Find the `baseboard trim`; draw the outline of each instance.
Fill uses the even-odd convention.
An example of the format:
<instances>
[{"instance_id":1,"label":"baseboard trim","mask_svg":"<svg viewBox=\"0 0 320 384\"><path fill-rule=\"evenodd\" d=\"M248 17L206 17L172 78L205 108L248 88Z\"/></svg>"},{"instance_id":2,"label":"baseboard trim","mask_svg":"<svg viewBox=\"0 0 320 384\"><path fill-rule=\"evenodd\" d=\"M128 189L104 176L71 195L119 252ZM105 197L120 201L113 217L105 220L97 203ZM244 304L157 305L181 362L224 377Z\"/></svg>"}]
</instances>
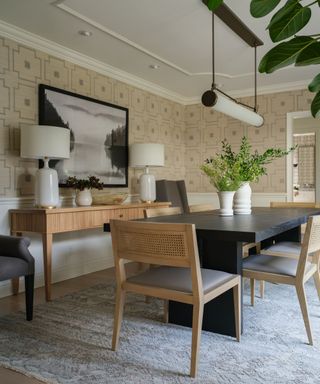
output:
<instances>
[{"instance_id":1,"label":"baseboard trim","mask_svg":"<svg viewBox=\"0 0 320 384\"><path fill-rule=\"evenodd\" d=\"M81 263L81 265L71 264L60 267L53 270L52 276L52 280L53 284L59 282L67 280L98 271L113 267L113 260L106 258L98 258L93 261L91 257L90 262ZM12 295L11 285L11 281L9 280L4 282L0 287L0 298ZM41 272L35 274L35 288L44 287L44 274ZM19 289L19 293L24 291L24 281L23 276L20 280Z\"/></svg>"}]
</instances>

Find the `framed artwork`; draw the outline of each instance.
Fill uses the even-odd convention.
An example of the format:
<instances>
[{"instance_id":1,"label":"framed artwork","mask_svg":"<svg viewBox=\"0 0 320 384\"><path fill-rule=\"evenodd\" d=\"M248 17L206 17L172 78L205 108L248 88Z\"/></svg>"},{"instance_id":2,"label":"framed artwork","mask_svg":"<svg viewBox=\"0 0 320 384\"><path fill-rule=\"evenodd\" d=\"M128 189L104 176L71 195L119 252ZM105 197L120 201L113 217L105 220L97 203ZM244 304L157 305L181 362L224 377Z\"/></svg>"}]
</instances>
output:
<instances>
[{"instance_id":1,"label":"framed artwork","mask_svg":"<svg viewBox=\"0 0 320 384\"><path fill-rule=\"evenodd\" d=\"M65 181L68 176L75 176L79 178L85 178L90 175L96 176L103 182L105 187L128 187L128 109L98 100L49 86L40 84L39 89L39 124L56 126L70 129L70 159L58 160L50 160L50 166L58 171L59 186L65 186Z\"/></svg>"}]
</instances>

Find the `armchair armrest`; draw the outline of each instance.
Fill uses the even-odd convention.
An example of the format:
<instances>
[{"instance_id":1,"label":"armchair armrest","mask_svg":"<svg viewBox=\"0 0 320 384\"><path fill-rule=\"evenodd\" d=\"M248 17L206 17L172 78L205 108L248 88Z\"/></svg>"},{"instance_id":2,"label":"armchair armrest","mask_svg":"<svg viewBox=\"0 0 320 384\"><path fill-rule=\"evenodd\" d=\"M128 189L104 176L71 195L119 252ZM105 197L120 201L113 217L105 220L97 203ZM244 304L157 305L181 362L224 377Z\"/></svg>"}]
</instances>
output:
<instances>
[{"instance_id":1,"label":"armchair armrest","mask_svg":"<svg viewBox=\"0 0 320 384\"><path fill-rule=\"evenodd\" d=\"M34 260L33 256L29 252L28 248L30 244L30 240L25 237L20 237L0 235L0 256L13 257L19 258L24 260L30 264L34 265Z\"/></svg>"}]
</instances>

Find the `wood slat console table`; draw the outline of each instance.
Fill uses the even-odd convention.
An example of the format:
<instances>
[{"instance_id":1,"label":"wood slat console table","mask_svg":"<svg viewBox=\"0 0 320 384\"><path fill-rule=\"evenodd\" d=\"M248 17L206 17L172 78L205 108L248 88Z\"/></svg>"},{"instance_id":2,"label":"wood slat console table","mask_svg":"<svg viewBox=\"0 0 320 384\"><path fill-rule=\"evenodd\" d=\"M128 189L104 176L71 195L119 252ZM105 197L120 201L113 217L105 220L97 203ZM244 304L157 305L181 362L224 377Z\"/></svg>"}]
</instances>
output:
<instances>
[{"instance_id":1,"label":"wood slat console table","mask_svg":"<svg viewBox=\"0 0 320 384\"><path fill-rule=\"evenodd\" d=\"M29 232L38 233L42 235L45 287L46 300L50 302L51 296L51 282L52 268L51 264L52 256L52 244L53 234L67 232L103 227L104 223L109 223L110 219L122 219L126 220L143 218L143 209L153 207L169 207L171 204L167 202L160 202L158 203L134 203L118 205L110 205L83 207L71 207L51 209L32 208L28 209L16 209L10 210L10 224L11 234L21 236L23 232ZM14 294L18 292L19 284L17 280L13 285Z\"/></svg>"}]
</instances>

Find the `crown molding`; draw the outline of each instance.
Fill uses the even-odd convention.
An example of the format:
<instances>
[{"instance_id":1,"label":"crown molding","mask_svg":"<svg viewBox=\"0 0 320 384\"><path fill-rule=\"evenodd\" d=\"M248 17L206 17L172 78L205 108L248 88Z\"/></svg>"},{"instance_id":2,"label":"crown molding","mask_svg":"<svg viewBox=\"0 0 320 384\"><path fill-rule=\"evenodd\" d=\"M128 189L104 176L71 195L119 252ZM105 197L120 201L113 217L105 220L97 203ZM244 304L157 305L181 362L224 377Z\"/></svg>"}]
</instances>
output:
<instances>
[{"instance_id":1,"label":"crown molding","mask_svg":"<svg viewBox=\"0 0 320 384\"><path fill-rule=\"evenodd\" d=\"M17 42L35 49L40 50L46 53L61 59L97 72L101 74L126 83L165 98L184 105L188 102L188 98L164 88L158 85L111 66L100 61L96 60L69 48L63 46L52 41L0 20L0 35L6 38L11 39Z\"/></svg>"},{"instance_id":2,"label":"crown molding","mask_svg":"<svg viewBox=\"0 0 320 384\"><path fill-rule=\"evenodd\" d=\"M149 50L119 34L88 17L79 12L64 4L65 0L60 0L52 2L52 4L66 13L88 24L106 34L112 37L138 51L164 64L185 75L190 77L201 76L210 76L212 72L191 72L179 66L159 55ZM252 76L255 74L253 73L247 73L236 75L230 75L226 73L216 72L216 76L228 79L234 79Z\"/></svg>"},{"instance_id":3,"label":"crown molding","mask_svg":"<svg viewBox=\"0 0 320 384\"><path fill-rule=\"evenodd\" d=\"M15 41L22 44L41 51L72 63L95 71L101 74L126 83L133 86L165 98L183 105L201 104L201 97L186 97L180 94L173 92L158 85L123 71L97 60L91 58L76 51L34 34L13 25L0 20L0 35L4 37ZM262 87L258 87L258 95L259 95L306 89L310 80L287 83L283 83ZM227 93L234 97L246 97L254 95L254 88L248 88L250 89L230 91Z\"/></svg>"}]
</instances>

